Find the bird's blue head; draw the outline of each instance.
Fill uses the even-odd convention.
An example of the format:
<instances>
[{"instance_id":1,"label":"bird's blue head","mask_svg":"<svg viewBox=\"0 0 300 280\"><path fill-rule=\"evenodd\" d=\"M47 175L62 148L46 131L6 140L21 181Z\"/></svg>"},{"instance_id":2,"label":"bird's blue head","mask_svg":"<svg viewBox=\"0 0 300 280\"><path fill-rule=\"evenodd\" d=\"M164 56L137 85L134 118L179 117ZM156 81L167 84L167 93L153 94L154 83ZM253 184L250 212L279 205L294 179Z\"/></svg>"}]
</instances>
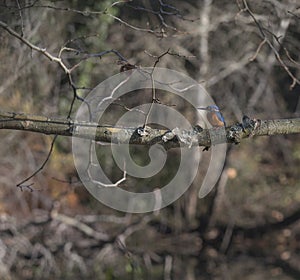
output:
<instances>
[{"instance_id":1,"label":"bird's blue head","mask_svg":"<svg viewBox=\"0 0 300 280\"><path fill-rule=\"evenodd\" d=\"M220 110L218 106L214 105L209 105L211 106L207 106L206 108L208 111L212 111L219 112Z\"/></svg>"}]
</instances>

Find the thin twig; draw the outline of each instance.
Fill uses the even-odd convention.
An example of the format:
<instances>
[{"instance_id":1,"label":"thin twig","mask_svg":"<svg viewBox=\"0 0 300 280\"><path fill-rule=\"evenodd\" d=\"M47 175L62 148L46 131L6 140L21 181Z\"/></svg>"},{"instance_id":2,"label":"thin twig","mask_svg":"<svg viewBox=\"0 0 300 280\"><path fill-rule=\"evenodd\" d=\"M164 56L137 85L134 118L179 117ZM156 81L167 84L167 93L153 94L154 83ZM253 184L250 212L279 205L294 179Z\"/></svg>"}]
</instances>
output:
<instances>
[{"instance_id":1,"label":"thin twig","mask_svg":"<svg viewBox=\"0 0 300 280\"><path fill-rule=\"evenodd\" d=\"M42 171L44 167L47 163L51 155L53 150L54 144L58 136L59 135L55 135L53 139L51 144L50 149L46 158L40 167L31 175L16 185L18 187L22 190L24 189L22 188L29 188L32 192L31 186L35 183L32 183L28 185L23 185L24 183L28 181L41 171Z\"/></svg>"},{"instance_id":2,"label":"thin twig","mask_svg":"<svg viewBox=\"0 0 300 280\"><path fill-rule=\"evenodd\" d=\"M257 56L259 53L261 49L266 42L266 41L265 37L263 40L259 45L255 53L249 60L250 61L254 61L257 57Z\"/></svg>"},{"instance_id":3,"label":"thin twig","mask_svg":"<svg viewBox=\"0 0 300 280\"><path fill-rule=\"evenodd\" d=\"M274 46L271 42L267 37L265 33L265 31L266 31L272 34L272 35L279 43L278 38L277 36L276 36L267 29L263 28L256 18L252 11L251 10L248 5L247 0L243 0L244 7L243 11L248 13L258 28L260 32L260 35L265 42L267 43L274 53L275 56L277 60L287 73L290 77L292 80L292 84L290 85L290 89L293 89L297 83L298 84L300 85L300 80L295 77L286 64L285 64L276 48Z\"/></svg>"},{"instance_id":4,"label":"thin twig","mask_svg":"<svg viewBox=\"0 0 300 280\"><path fill-rule=\"evenodd\" d=\"M157 57L157 58L153 66L152 70L150 74L151 81L152 87L151 85L152 97L152 101L149 109L146 115L144 124L144 128L145 128L147 124L152 110L154 105L154 103L158 103L159 101L156 96L155 82L154 81L153 74L157 65L160 61L160 59L164 56L168 54L170 54L169 49L163 53Z\"/></svg>"}]
</instances>

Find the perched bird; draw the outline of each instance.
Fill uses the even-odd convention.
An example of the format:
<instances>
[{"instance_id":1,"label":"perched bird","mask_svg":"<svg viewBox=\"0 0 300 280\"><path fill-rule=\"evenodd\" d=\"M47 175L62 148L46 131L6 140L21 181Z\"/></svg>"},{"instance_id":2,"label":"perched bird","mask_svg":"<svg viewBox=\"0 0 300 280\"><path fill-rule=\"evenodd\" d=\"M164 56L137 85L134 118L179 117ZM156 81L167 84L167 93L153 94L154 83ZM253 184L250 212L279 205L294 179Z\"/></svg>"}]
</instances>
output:
<instances>
[{"instance_id":1,"label":"perched bird","mask_svg":"<svg viewBox=\"0 0 300 280\"><path fill-rule=\"evenodd\" d=\"M209 123L214 127L225 127L226 125L225 120L222 114L219 109L216 105L211 105L204 108L198 108L196 109L203 110L207 111L207 112L206 116Z\"/></svg>"}]
</instances>

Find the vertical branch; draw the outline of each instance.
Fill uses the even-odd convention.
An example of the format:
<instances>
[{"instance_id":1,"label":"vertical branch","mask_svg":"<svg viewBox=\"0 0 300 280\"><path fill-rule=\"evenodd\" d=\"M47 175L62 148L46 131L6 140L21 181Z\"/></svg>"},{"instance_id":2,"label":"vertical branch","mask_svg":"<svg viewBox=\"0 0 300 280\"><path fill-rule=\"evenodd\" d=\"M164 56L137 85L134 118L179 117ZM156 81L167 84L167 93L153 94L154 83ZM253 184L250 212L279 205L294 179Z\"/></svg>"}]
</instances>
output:
<instances>
[{"instance_id":1,"label":"vertical branch","mask_svg":"<svg viewBox=\"0 0 300 280\"><path fill-rule=\"evenodd\" d=\"M209 68L209 63L210 59L209 54L209 43L210 21L210 16L212 4L212 0L204 0L203 3L202 7L202 11L200 15L200 56L201 60L200 67L200 77L205 79L207 75Z\"/></svg>"}]
</instances>

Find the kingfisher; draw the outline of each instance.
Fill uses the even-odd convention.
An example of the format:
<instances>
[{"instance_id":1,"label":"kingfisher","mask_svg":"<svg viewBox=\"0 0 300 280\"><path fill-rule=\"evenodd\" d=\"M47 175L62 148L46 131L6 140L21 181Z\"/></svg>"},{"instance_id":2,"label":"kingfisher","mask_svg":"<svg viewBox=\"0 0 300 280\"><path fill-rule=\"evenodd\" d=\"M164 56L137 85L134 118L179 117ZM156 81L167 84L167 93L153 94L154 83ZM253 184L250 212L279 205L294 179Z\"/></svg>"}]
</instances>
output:
<instances>
[{"instance_id":1,"label":"kingfisher","mask_svg":"<svg viewBox=\"0 0 300 280\"><path fill-rule=\"evenodd\" d=\"M204 108L198 108L196 109L208 111L206 116L209 123L214 127L225 127L226 125L225 120L217 105L211 105Z\"/></svg>"}]
</instances>

